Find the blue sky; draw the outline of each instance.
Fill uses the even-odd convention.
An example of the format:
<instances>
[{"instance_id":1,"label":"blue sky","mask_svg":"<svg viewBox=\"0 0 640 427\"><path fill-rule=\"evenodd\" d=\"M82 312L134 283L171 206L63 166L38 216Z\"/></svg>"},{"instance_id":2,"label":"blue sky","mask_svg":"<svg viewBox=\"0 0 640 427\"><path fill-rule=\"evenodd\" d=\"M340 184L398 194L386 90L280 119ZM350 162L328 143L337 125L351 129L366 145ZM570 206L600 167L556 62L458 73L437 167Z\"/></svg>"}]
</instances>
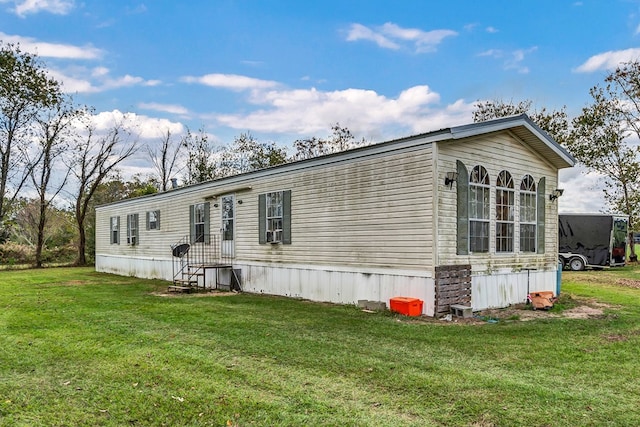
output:
<instances>
[{"instance_id":1,"label":"blue sky","mask_svg":"<svg viewBox=\"0 0 640 427\"><path fill-rule=\"evenodd\" d=\"M640 2L631 0L445 1L326 0L322 1L246 1L0 0L0 40L19 44L23 50L37 53L77 102L96 107L97 120L107 121L127 113L135 119L141 139L152 145L164 128L176 133L203 128L220 144L230 143L240 133L250 131L257 139L289 145L299 137L326 136L335 122L349 128L356 137L376 142L470 122L475 101L497 99L516 102L530 98L538 108L559 109L565 106L572 117L589 101L588 91L619 63L640 57ZM578 169L561 173L566 192L560 204L562 210L597 211L603 209L596 176L583 176Z\"/></svg>"}]
</instances>

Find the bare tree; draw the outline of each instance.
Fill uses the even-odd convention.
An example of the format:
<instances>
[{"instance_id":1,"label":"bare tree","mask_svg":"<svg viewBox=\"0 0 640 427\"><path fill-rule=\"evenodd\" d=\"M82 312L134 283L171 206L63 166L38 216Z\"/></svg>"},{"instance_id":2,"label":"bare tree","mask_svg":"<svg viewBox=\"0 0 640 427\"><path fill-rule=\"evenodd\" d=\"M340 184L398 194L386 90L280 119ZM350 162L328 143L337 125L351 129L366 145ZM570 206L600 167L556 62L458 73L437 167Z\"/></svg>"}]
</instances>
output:
<instances>
[{"instance_id":1,"label":"bare tree","mask_svg":"<svg viewBox=\"0 0 640 427\"><path fill-rule=\"evenodd\" d=\"M126 140L130 135L121 124L116 124L104 135L96 135L94 126L90 124L86 127L86 137L78 143L75 149L73 161L73 173L77 181L78 186L75 198L75 215L78 231L78 251L75 265L86 265L86 245L85 222L92 198L100 184L112 174L120 163L134 154L137 149L137 141L130 142Z\"/></svg>"},{"instance_id":2,"label":"bare tree","mask_svg":"<svg viewBox=\"0 0 640 427\"><path fill-rule=\"evenodd\" d=\"M61 93L59 83L48 76L45 69L36 56L20 51L19 47L10 44L4 45L0 43L0 223L4 223L8 211L29 178L31 169L33 165L24 158L24 148L30 145L32 137L31 133L34 120L43 111L55 106L61 101Z\"/></svg>"},{"instance_id":3,"label":"bare tree","mask_svg":"<svg viewBox=\"0 0 640 427\"><path fill-rule=\"evenodd\" d=\"M331 138L325 139L314 137L306 139L302 139L294 141L294 147L296 151L293 157L294 160L299 160L306 159L343 151L368 144L364 138L358 142L348 128L342 127L337 123L331 127L332 133Z\"/></svg>"},{"instance_id":4,"label":"bare tree","mask_svg":"<svg viewBox=\"0 0 640 427\"><path fill-rule=\"evenodd\" d=\"M167 191L169 183L173 175L179 171L179 167L181 148L183 143L180 141L173 141L171 133L168 128L166 133L162 135L160 148L153 148L147 145L147 152L154 166L160 186L160 191Z\"/></svg>"},{"instance_id":5,"label":"bare tree","mask_svg":"<svg viewBox=\"0 0 640 427\"><path fill-rule=\"evenodd\" d=\"M35 247L35 267L42 267L42 255L45 243L45 227L47 223L47 214L52 203L66 184L70 171L69 167L56 170L56 165L64 165L64 162L55 161L67 151L71 137L71 123L78 113L73 108L69 99L67 102L58 104L55 109L50 110L47 115L37 119L37 148L35 152L36 158L28 162L34 166L30 170L31 183L36 192L39 205L36 221L36 229L37 239ZM30 158L29 152L25 152L25 158Z\"/></svg>"}]
</instances>

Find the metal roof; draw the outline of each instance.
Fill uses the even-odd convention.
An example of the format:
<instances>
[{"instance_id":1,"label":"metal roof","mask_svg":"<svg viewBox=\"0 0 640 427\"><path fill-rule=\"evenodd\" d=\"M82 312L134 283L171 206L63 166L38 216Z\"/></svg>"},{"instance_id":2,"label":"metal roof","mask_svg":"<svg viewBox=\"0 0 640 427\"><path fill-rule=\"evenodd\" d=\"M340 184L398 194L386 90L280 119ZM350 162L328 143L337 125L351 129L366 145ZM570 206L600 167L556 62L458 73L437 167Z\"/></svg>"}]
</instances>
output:
<instances>
[{"instance_id":1,"label":"metal roof","mask_svg":"<svg viewBox=\"0 0 640 427\"><path fill-rule=\"evenodd\" d=\"M508 130L524 142L534 150L538 152L553 165L559 169L575 166L576 160L570 153L543 130L534 123L526 114L522 114L488 121L469 124L450 128L449 131L453 139L465 138L489 133Z\"/></svg>"}]
</instances>

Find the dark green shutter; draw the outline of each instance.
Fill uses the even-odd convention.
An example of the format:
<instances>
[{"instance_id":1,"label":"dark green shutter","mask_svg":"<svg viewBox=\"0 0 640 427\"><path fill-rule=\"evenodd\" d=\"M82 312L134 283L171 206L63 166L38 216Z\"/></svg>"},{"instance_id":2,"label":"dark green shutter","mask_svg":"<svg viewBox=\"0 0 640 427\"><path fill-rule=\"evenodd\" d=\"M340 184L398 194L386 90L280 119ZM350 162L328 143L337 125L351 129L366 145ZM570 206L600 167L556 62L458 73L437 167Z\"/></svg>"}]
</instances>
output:
<instances>
[{"instance_id":1,"label":"dark green shutter","mask_svg":"<svg viewBox=\"0 0 640 427\"><path fill-rule=\"evenodd\" d=\"M150 214L148 210L146 213L146 230L150 230Z\"/></svg>"},{"instance_id":2,"label":"dark green shutter","mask_svg":"<svg viewBox=\"0 0 640 427\"><path fill-rule=\"evenodd\" d=\"M156 220L157 224L156 225L156 229L160 230L160 210L157 210L156 213Z\"/></svg>"},{"instance_id":3,"label":"dark green shutter","mask_svg":"<svg viewBox=\"0 0 640 427\"><path fill-rule=\"evenodd\" d=\"M469 253L469 229L468 206L468 200L469 178L467 169L461 161L456 161L458 174L456 183L457 199L457 225L456 240L457 238L456 253L459 255L465 255Z\"/></svg>"},{"instance_id":4,"label":"dark green shutter","mask_svg":"<svg viewBox=\"0 0 640 427\"><path fill-rule=\"evenodd\" d=\"M545 217L546 201L545 192L546 180L544 177L539 180L537 191L537 225L536 229L537 235L537 253L541 254L545 253L545 223L546 225Z\"/></svg>"},{"instance_id":5,"label":"dark green shutter","mask_svg":"<svg viewBox=\"0 0 640 427\"><path fill-rule=\"evenodd\" d=\"M189 208L189 237L190 235L189 242L191 243L195 243L196 236L195 235L195 205L190 205Z\"/></svg>"},{"instance_id":6,"label":"dark green shutter","mask_svg":"<svg viewBox=\"0 0 640 427\"><path fill-rule=\"evenodd\" d=\"M259 206L258 213L259 217L258 219L259 227L259 244L266 244L267 240L266 237L266 194L261 194L258 196L259 200Z\"/></svg>"},{"instance_id":7,"label":"dark green shutter","mask_svg":"<svg viewBox=\"0 0 640 427\"><path fill-rule=\"evenodd\" d=\"M118 216L117 219L117 232L115 242L116 244L120 244L120 232L121 228L120 223L120 216Z\"/></svg>"},{"instance_id":8,"label":"dark green shutter","mask_svg":"<svg viewBox=\"0 0 640 427\"><path fill-rule=\"evenodd\" d=\"M291 244L291 190L283 191L283 244Z\"/></svg>"},{"instance_id":9,"label":"dark green shutter","mask_svg":"<svg viewBox=\"0 0 640 427\"><path fill-rule=\"evenodd\" d=\"M140 233L139 224L139 215L140 214L136 213L133 218L134 222L135 232L135 240L132 241L132 244L135 245L139 244Z\"/></svg>"},{"instance_id":10,"label":"dark green shutter","mask_svg":"<svg viewBox=\"0 0 640 427\"><path fill-rule=\"evenodd\" d=\"M204 205L204 241L207 245L211 243L210 228L210 202L205 202Z\"/></svg>"}]
</instances>

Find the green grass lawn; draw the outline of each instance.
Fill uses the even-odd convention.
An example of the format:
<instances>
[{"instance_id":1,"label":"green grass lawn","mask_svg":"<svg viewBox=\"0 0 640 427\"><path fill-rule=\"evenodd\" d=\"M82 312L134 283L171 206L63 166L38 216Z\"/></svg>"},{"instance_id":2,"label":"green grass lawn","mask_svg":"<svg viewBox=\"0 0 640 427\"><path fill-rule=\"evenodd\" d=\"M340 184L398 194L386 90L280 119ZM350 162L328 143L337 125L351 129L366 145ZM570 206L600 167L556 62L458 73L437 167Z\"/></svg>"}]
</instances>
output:
<instances>
[{"instance_id":1,"label":"green grass lawn","mask_svg":"<svg viewBox=\"0 0 640 427\"><path fill-rule=\"evenodd\" d=\"M640 425L640 288L640 268L627 267L597 272L564 272L562 289L564 302L606 304L604 315L592 319L544 318L522 322L505 316L496 323L481 322L471 323L413 319L388 313L366 313L356 308L259 295L207 296L196 295L160 296L168 283L95 273L92 269L59 268L42 270L0 271L0 426L229 426L567 426Z\"/></svg>"}]
</instances>

